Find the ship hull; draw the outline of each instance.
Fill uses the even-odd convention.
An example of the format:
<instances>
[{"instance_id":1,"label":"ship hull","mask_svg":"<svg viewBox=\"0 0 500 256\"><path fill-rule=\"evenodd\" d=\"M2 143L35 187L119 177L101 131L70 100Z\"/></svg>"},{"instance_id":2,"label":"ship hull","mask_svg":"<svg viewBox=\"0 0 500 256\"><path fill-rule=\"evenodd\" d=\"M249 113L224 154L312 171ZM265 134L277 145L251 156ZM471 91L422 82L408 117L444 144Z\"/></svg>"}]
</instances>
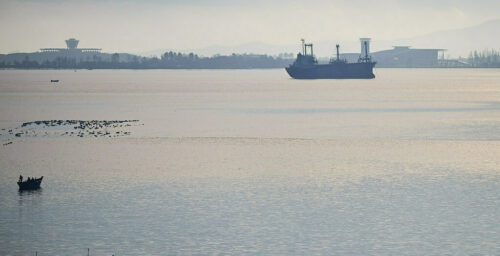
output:
<instances>
[{"instance_id":1,"label":"ship hull","mask_svg":"<svg viewBox=\"0 0 500 256\"><path fill-rule=\"evenodd\" d=\"M293 78L298 79L371 79L376 77L373 73L373 68L376 62L361 62L359 63L340 63L320 64L316 65L292 66L286 68L287 73Z\"/></svg>"},{"instance_id":2,"label":"ship hull","mask_svg":"<svg viewBox=\"0 0 500 256\"><path fill-rule=\"evenodd\" d=\"M29 180L30 181L21 181L17 182L18 186L19 186L19 190L33 190L40 189L41 181L42 183L43 175L41 178Z\"/></svg>"}]
</instances>

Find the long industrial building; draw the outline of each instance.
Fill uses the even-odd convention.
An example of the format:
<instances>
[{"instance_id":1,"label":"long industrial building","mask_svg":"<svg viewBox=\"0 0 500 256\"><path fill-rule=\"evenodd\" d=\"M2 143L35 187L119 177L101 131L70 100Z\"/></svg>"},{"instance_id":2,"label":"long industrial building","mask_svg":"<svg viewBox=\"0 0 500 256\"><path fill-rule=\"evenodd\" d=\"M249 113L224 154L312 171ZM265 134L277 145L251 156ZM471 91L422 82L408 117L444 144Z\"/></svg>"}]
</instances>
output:
<instances>
[{"instance_id":1,"label":"long industrial building","mask_svg":"<svg viewBox=\"0 0 500 256\"><path fill-rule=\"evenodd\" d=\"M425 67L437 67L439 63L438 59L439 55L439 52L444 51L444 49L413 49L408 46L394 46L393 49L375 52L372 55L374 60L377 61L377 67L405 67L409 68L416 67L414 68Z\"/></svg>"},{"instance_id":2,"label":"long industrial building","mask_svg":"<svg viewBox=\"0 0 500 256\"><path fill-rule=\"evenodd\" d=\"M371 55L373 60L377 61L376 67L401 68L426 68L439 67L440 63L439 57L442 52L446 50L442 49L415 49L408 46L394 46L393 49L370 53L369 46L370 38L360 38L361 44L361 53L349 53L341 54L341 58L346 59L351 62L356 62L360 56L364 56L366 50L370 56ZM368 43L365 51L364 44L365 40Z\"/></svg>"}]
</instances>

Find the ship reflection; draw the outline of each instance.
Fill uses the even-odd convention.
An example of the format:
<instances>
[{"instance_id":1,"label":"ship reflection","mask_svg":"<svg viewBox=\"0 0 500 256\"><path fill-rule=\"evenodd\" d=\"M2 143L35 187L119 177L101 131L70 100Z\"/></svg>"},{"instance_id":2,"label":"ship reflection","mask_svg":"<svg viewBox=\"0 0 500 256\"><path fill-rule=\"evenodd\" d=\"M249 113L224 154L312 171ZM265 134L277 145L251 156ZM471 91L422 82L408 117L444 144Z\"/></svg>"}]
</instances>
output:
<instances>
[{"instance_id":1,"label":"ship reflection","mask_svg":"<svg viewBox=\"0 0 500 256\"><path fill-rule=\"evenodd\" d=\"M42 194L43 190L43 188L38 188L40 189L32 190L25 190L19 189L18 191L18 195L21 196L30 196Z\"/></svg>"}]
</instances>

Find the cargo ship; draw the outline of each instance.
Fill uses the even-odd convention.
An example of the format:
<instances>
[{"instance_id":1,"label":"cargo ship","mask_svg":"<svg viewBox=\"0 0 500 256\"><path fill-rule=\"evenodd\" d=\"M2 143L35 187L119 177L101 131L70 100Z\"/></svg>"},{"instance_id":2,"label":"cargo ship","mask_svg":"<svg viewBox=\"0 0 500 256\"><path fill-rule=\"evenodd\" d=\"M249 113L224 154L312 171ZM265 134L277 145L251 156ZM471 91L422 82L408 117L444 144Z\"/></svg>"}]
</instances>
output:
<instances>
[{"instance_id":1,"label":"cargo ship","mask_svg":"<svg viewBox=\"0 0 500 256\"><path fill-rule=\"evenodd\" d=\"M370 79L374 78L373 69L376 63L371 58L369 54L369 38L361 38L361 53L357 62L350 63L344 59L340 59L339 48L340 47L337 43L336 48L336 59L331 58L329 64L319 64L313 54L313 44L306 44L304 39L302 39L302 52L297 54L297 59L289 67L285 68L287 72L292 78L299 79ZM310 51L308 53L308 47Z\"/></svg>"}]
</instances>

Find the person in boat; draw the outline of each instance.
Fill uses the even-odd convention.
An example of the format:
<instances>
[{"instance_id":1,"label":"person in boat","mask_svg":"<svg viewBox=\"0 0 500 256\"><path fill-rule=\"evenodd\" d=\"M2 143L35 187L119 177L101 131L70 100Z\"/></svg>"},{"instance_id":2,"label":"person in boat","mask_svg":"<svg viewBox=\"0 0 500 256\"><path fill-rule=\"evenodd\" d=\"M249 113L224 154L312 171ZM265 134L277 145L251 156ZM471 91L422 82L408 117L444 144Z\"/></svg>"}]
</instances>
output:
<instances>
[{"instance_id":1,"label":"person in boat","mask_svg":"<svg viewBox=\"0 0 500 256\"><path fill-rule=\"evenodd\" d=\"M19 177L19 182L22 182L23 180L23 176L21 174Z\"/></svg>"}]
</instances>

